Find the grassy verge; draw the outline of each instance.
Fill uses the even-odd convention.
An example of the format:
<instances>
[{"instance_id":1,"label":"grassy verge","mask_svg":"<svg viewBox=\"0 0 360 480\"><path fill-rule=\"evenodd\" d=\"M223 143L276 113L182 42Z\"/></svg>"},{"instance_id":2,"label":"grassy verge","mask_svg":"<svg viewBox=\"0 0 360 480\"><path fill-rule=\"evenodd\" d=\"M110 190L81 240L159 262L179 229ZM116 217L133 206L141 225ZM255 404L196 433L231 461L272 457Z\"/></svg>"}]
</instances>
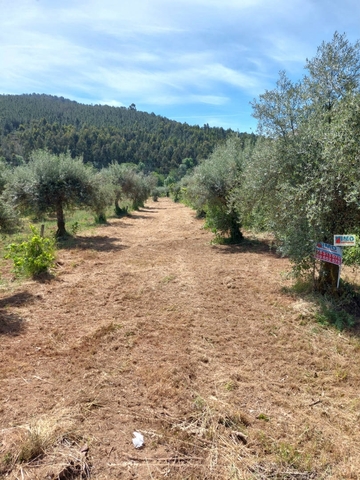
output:
<instances>
[{"instance_id":1,"label":"grassy verge","mask_svg":"<svg viewBox=\"0 0 360 480\"><path fill-rule=\"evenodd\" d=\"M284 292L312 304L313 308L312 318L325 327L331 326L340 331L345 330L352 330L358 328L360 324L360 289L359 285L354 284L341 280L339 289L337 295L322 295L313 291L312 286L312 280L300 279L295 282L291 287L284 288Z\"/></svg>"}]
</instances>

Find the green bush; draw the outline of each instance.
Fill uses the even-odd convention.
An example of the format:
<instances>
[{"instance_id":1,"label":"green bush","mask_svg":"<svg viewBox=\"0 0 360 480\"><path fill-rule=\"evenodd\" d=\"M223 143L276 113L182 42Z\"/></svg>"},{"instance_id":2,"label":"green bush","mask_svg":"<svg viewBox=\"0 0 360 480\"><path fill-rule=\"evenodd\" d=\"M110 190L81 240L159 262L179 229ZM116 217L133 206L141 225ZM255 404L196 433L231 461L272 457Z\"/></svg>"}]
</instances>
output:
<instances>
[{"instance_id":1,"label":"green bush","mask_svg":"<svg viewBox=\"0 0 360 480\"><path fill-rule=\"evenodd\" d=\"M49 269L54 266L55 256L55 239L41 237L36 231L35 226L30 226L33 235L28 240L21 243L13 243L7 246L8 253L4 257L13 260L14 264L14 272L16 276L30 276L34 277L42 273L48 272Z\"/></svg>"},{"instance_id":2,"label":"green bush","mask_svg":"<svg viewBox=\"0 0 360 480\"><path fill-rule=\"evenodd\" d=\"M324 325L333 325L337 329L341 331L345 329L354 327L356 321L354 316L343 310L338 310L332 307L325 304L321 304L321 310L315 315L315 319L320 323Z\"/></svg>"}]
</instances>

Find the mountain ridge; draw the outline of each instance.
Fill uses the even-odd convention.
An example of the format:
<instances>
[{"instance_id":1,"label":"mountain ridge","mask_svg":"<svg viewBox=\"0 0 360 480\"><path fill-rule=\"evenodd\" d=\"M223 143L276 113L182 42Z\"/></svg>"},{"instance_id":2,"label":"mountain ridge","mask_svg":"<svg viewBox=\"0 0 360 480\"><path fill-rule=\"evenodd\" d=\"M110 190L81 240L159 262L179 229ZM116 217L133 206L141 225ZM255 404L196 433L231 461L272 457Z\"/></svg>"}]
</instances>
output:
<instances>
[{"instance_id":1,"label":"mountain ridge","mask_svg":"<svg viewBox=\"0 0 360 480\"><path fill-rule=\"evenodd\" d=\"M128 108L105 105L88 105L53 95L33 93L29 94L14 95L0 94L0 157L4 157L7 163L16 164L27 160L33 150L46 148L52 153L58 154L69 151L73 157L82 156L85 162L90 162L98 168L105 167L113 161L121 163L128 162L145 165L145 170L166 174L179 166L184 158L192 158L195 163L209 156L216 145L225 141L231 135L239 135L245 140L249 137L255 141L255 134L237 133L230 129L226 130L221 127L199 126L191 126L186 123L181 123L153 113L138 111L133 103Z\"/></svg>"}]
</instances>

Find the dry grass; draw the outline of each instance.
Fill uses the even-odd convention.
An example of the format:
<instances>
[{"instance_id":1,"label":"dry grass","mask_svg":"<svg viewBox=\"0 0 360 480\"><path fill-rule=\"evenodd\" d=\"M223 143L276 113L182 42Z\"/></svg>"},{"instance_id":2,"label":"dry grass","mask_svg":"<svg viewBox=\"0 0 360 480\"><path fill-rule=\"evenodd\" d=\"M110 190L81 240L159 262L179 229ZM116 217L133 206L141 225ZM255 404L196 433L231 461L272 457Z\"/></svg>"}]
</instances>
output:
<instances>
[{"instance_id":1,"label":"dry grass","mask_svg":"<svg viewBox=\"0 0 360 480\"><path fill-rule=\"evenodd\" d=\"M356 330L340 332L316 322L317 305L283 288L291 285L282 274L288 267L287 261L276 256L263 238L240 246L210 245L211 235L185 206L162 199L141 211L81 237L81 245L61 250L56 277L49 282L3 283L0 302L0 479L71 479L91 477L95 479L271 479L360 479L360 373L357 367L360 360L360 341ZM145 446L136 451L131 441L134 430L144 434Z\"/></svg>"},{"instance_id":2,"label":"dry grass","mask_svg":"<svg viewBox=\"0 0 360 480\"><path fill-rule=\"evenodd\" d=\"M90 465L87 459L88 448L81 436L76 431L75 409L66 409L54 412L35 419L29 424L2 430L2 446L1 450L2 460L0 464L0 474L10 479L26 478L39 479L47 478L52 479L67 480L81 478L90 478Z\"/></svg>"}]
</instances>

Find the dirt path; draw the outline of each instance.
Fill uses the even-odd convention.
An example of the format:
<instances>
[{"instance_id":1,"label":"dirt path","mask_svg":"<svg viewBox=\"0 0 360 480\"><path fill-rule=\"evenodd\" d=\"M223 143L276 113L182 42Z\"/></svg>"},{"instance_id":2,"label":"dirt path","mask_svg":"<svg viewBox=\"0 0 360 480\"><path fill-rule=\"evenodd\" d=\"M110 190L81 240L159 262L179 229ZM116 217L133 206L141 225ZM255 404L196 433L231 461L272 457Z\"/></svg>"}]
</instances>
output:
<instances>
[{"instance_id":1,"label":"dirt path","mask_svg":"<svg viewBox=\"0 0 360 480\"><path fill-rule=\"evenodd\" d=\"M59 267L54 280L44 283L30 281L2 294L0 301L1 383L0 457L7 458L8 470L0 464L6 478L72 479L84 475L89 464L94 479L145 478L358 478L360 451L358 421L360 417L359 370L353 371L354 359L360 360L358 340L316 326L308 317L310 306L282 293L282 273L288 266L286 260L277 257L266 244L254 241L243 246L217 246L209 244L212 236L188 208L167 199L161 199L127 218L112 221L93 235L78 237L76 248L59 251ZM40 458L20 464L19 458L36 436L47 439ZM134 430L145 436L145 447L136 451L131 441Z\"/></svg>"}]
</instances>

